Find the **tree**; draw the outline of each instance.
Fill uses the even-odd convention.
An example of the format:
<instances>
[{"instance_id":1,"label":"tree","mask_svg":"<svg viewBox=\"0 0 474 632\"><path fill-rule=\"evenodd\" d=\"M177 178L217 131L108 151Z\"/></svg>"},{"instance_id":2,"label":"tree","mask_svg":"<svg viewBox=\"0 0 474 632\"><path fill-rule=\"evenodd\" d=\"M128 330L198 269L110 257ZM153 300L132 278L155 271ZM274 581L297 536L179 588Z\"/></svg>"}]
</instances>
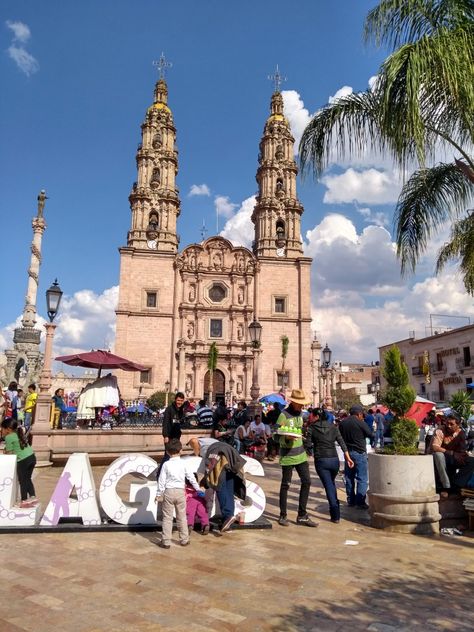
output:
<instances>
[{"instance_id":1,"label":"tree","mask_svg":"<svg viewBox=\"0 0 474 632\"><path fill-rule=\"evenodd\" d=\"M216 343L217 342L213 342L209 349L207 366L209 370L209 403L212 404L213 398L213 391L214 373L217 367L218 353L218 349Z\"/></svg>"},{"instance_id":2,"label":"tree","mask_svg":"<svg viewBox=\"0 0 474 632\"><path fill-rule=\"evenodd\" d=\"M416 396L415 390L410 386L408 368L402 360L399 348L393 345L384 355L384 365L382 371L388 385L381 395L381 401L395 414L395 418L391 425L391 433L394 450L397 454L417 454L416 444L419 432L415 421L404 417L413 404Z\"/></svg>"},{"instance_id":3,"label":"tree","mask_svg":"<svg viewBox=\"0 0 474 632\"><path fill-rule=\"evenodd\" d=\"M384 364L382 373L386 380L388 385L386 389L382 392L381 401L398 417L404 417L415 401L416 394L414 389L410 386L408 368L401 358L400 349L395 345L384 354Z\"/></svg>"},{"instance_id":4,"label":"tree","mask_svg":"<svg viewBox=\"0 0 474 632\"><path fill-rule=\"evenodd\" d=\"M300 145L300 161L304 170L312 169L316 177L320 176L335 154L339 157L350 155L359 156L369 149L390 155L402 171L418 166L401 190L395 213L396 238L402 273L413 272L420 257L427 248L429 240L446 222L451 222L452 230L450 241L438 253L436 271L440 272L449 260L457 259L467 292L474 294L474 210L466 210L474 198L474 159L472 155L474 140L474 4L472 0L382 0L366 17L365 38L379 45L388 45L393 51L381 66L374 86L365 92L343 97L319 111L304 131ZM441 146L456 156L453 161L429 166Z\"/></svg>"},{"instance_id":5,"label":"tree","mask_svg":"<svg viewBox=\"0 0 474 632\"><path fill-rule=\"evenodd\" d=\"M156 411L164 407L166 402L166 393L164 392L156 391L148 398L146 404L151 410Z\"/></svg>"},{"instance_id":6,"label":"tree","mask_svg":"<svg viewBox=\"0 0 474 632\"><path fill-rule=\"evenodd\" d=\"M449 401L449 405L461 418L467 419L470 415L471 411L471 407L473 403L469 393L459 390L451 396Z\"/></svg>"}]
</instances>

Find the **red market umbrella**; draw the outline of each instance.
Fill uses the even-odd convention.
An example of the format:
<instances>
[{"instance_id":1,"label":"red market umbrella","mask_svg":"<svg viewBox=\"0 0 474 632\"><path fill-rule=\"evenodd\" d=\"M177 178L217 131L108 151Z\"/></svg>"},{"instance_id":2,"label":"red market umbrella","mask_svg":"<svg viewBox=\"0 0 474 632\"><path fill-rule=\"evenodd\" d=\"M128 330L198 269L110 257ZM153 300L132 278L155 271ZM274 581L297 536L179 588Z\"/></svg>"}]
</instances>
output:
<instances>
[{"instance_id":1,"label":"red market umbrella","mask_svg":"<svg viewBox=\"0 0 474 632\"><path fill-rule=\"evenodd\" d=\"M100 370L98 374L100 378L102 368L107 369L121 369L127 371L145 371L146 367L106 351L102 350L93 350L88 352L56 357L55 360L59 361L71 366L78 366L88 368L96 368Z\"/></svg>"},{"instance_id":2,"label":"red market umbrella","mask_svg":"<svg viewBox=\"0 0 474 632\"><path fill-rule=\"evenodd\" d=\"M421 426L423 420L429 412L435 407L435 403L431 401L421 397L417 396L410 410L406 413L405 417L412 419L414 419L419 427Z\"/></svg>"}]
</instances>

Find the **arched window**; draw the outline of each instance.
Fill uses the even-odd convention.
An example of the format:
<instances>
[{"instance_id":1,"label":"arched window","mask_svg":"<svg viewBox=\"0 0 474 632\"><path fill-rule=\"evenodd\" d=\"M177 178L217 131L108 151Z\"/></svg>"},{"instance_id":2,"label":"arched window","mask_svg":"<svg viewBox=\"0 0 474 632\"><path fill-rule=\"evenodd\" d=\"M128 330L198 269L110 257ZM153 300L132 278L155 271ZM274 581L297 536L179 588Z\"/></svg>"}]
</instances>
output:
<instances>
[{"instance_id":1,"label":"arched window","mask_svg":"<svg viewBox=\"0 0 474 632\"><path fill-rule=\"evenodd\" d=\"M158 187L160 183L160 170L158 167L154 167L152 175L150 185L153 187Z\"/></svg>"},{"instance_id":2,"label":"arched window","mask_svg":"<svg viewBox=\"0 0 474 632\"><path fill-rule=\"evenodd\" d=\"M276 181L276 192L284 191L283 178L279 177L278 177Z\"/></svg>"},{"instance_id":3,"label":"arched window","mask_svg":"<svg viewBox=\"0 0 474 632\"><path fill-rule=\"evenodd\" d=\"M154 149L157 149L161 147L163 142L162 137L161 131L159 131L155 133L152 140L152 145Z\"/></svg>"},{"instance_id":4,"label":"arched window","mask_svg":"<svg viewBox=\"0 0 474 632\"><path fill-rule=\"evenodd\" d=\"M285 237L286 230L285 226L285 222L281 219L278 219L276 223L276 229L277 239L284 239Z\"/></svg>"}]
</instances>

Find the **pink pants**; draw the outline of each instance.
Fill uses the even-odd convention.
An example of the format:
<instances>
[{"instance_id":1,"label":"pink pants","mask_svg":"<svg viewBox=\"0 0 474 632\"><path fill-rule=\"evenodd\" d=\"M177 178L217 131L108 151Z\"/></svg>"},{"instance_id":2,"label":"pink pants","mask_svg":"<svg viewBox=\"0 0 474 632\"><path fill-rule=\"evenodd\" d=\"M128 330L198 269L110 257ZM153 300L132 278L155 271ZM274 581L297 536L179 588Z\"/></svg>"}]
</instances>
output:
<instances>
[{"instance_id":1,"label":"pink pants","mask_svg":"<svg viewBox=\"0 0 474 632\"><path fill-rule=\"evenodd\" d=\"M188 526L194 526L196 519L203 526L209 525L209 519L207 511L205 499L201 498L197 498L193 496L188 496L186 500L186 510L187 522Z\"/></svg>"}]
</instances>

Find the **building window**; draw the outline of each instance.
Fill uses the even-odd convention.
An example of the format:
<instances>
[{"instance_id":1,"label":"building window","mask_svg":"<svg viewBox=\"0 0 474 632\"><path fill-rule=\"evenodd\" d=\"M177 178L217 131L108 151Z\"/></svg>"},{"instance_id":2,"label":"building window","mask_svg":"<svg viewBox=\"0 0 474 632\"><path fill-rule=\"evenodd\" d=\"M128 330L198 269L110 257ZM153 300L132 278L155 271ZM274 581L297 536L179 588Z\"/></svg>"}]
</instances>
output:
<instances>
[{"instance_id":1,"label":"building window","mask_svg":"<svg viewBox=\"0 0 474 632\"><path fill-rule=\"evenodd\" d=\"M463 349L463 353L464 367L470 367L471 365L471 356L470 347L464 347Z\"/></svg>"},{"instance_id":2,"label":"building window","mask_svg":"<svg viewBox=\"0 0 474 632\"><path fill-rule=\"evenodd\" d=\"M223 323L222 319L210 319L210 337L213 338L222 338L223 334Z\"/></svg>"},{"instance_id":3,"label":"building window","mask_svg":"<svg viewBox=\"0 0 474 632\"><path fill-rule=\"evenodd\" d=\"M150 384L151 382L151 371L152 370L149 369L142 371L140 373L140 383L143 384Z\"/></svg>"},{"instance_id":4,"label":"building window","mask_svg":"<svg viewBox=\"0 0 474 632\"><path fill-rule=\"evenodd\" d=\"M208 295L211 301L215 303L219 303L223 301L227 296L227 292L225 288L220 284L215 284L208 290Z\"/></svg>"},{"instance_id":5,"label":"building window","mask_svg":"<svg viewBox=\"0 0 474 632\"><path fill-rule=\"evenodd\" d=\"M157 304L157 293L155 292L146 292L146 306L149 308L156 308Z\"/></svg>"},{"instance_id":6,"label":"building window","mask_svg":"<svg viewBox=\"0 0 474 632\"><path fill-rule=\"evenodd\" d=\"M277 313L286 313L286 298L282 297L275 297L274 300L274 312Z\"/></svg>"}]
</instances>

